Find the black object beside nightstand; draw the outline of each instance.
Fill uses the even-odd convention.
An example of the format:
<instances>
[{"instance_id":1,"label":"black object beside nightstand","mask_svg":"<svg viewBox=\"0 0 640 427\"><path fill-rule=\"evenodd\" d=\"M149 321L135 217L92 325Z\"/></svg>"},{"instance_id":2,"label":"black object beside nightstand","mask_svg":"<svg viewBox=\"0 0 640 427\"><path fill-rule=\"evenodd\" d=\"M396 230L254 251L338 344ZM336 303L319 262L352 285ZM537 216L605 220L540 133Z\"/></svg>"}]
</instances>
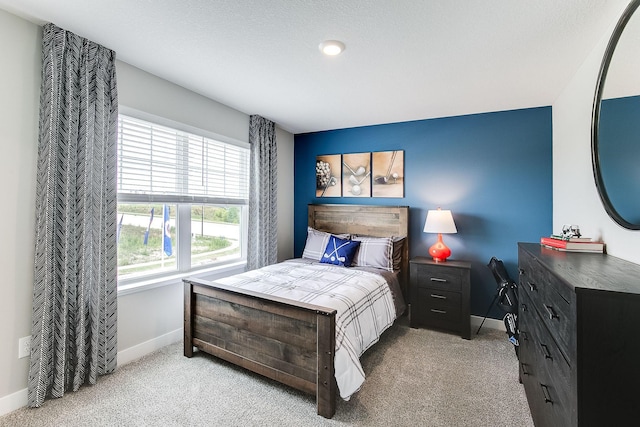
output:
<instances>
[{"instance_id":1,"label":"black object beside nightstand","mask_svg":"<svg viewBox=\"0 0 640 427\"><path fill-rule=\"evenodd\" d=\"M432 258L422 257L416 257L410 260L410 326L414 328L421 326L431 327L458 332L462 338L470 339L470 275L471 263L466 261L457 261L435 262Z\"/></svg>"}]
</instances>

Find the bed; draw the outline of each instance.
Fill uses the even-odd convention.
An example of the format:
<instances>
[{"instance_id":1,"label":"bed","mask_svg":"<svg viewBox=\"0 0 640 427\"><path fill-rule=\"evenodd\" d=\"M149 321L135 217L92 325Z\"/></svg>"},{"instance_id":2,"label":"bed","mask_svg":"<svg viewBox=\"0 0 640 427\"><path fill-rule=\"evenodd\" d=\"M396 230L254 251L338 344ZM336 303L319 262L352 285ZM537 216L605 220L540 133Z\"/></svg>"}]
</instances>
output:
<instances>
[{"instance_id":1,"label":"bed","mask_svg":"<svg viewBox=\"0 0 640 427\"><path fill-rule=\"evenodd\" d=\"M296 301L282 296L240 287L246 280L247 274L265 274L273 280L286 270L298 271L298 264L308 277L319 264L302 260L292 260L266 268L266 273L256 270L224 280L212 282L198 279L184 279L184 355L191 358L195 348L282 383L316 396L317 413L327 418L334 416L339 385L336 380L336 358L342 393L344 381L342 374L344 357L343 345L336 347L336 331L339 344L343 344L344 326L341 319L336 330L336 314L343 318L344 311L314 301L328 301L321 298L310 299L313 303ZM344 235L404 238L396 262L399 269L395 274L401 295L408 295L408 206L321 205L308 205L308 227L336 235ZM329 266L331 273L337 272L337 268L350 271L351 275L371 275L366 267L351 269ZM397 311L402 309L393 296ZM381 304L389 304L388 295ZM316 276L332 276L328 272ZM366 348L378 340L364 344ZM264 283L268 279L259 279Z\"/></svg>"}]
</instances>

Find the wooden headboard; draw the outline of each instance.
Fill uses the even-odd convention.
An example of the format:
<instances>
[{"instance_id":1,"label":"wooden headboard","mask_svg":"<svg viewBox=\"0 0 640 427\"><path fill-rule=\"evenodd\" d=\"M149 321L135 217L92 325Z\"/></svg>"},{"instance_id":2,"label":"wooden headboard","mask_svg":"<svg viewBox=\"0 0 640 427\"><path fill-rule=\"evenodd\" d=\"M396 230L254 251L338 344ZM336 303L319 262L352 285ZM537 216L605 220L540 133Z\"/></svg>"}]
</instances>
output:
<instances>
[{"instance_id":1,"label":"wooden headboard","mask_svg":"<svg viewBox=\"0 0 640 427\"><path fill-rule=\"evenodd\" d=\"M308 209L308 225L315 229L336 234L346 233L380 237L388 237L392 236L405 237L402 256L402 267L399 278L401 287L406 301L409 301L408 288L409 264L409 206L344 205L330 204L309 204Z\"/></svg>"}]
</instances>

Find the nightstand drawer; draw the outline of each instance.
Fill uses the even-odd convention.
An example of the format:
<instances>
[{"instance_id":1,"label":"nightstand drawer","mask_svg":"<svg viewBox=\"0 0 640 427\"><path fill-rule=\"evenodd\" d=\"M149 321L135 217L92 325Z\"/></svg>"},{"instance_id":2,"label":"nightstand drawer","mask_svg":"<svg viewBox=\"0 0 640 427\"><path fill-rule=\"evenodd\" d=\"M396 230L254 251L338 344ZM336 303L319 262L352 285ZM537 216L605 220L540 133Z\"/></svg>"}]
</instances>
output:
<instances>
[{"instance_id":1,"label":"nightstand drawer","mask_svg":"<svg viewBox=\"0 0 640 427\"><path fill-rule=\"evenodd\" d=\"M453 319L458 319L460 315L461 301L461 294L457 292L452 292L435 289L420 288L418 291L418 302L420 305L420 310L424 313L431 313L436 317L450 317Z\"/></svg>"},{"instance_id":2,"label":"nightstand drawer","mask_svg":"<svg viewBox=\"0 0 640 427\"><path fill-rule=\"evenodd\" d=\"M461 291L462 277L463 272L459 269L448 267L439 267L435 268L430 266L419 266L415 269L417 276L417 286L420 288L435 288L444 290L457 291Z\"/></svg>"},{"instance_id":3,"label":"nightstand drawer","mask_svg":"<svg viewBox=\"0 0 640 427\"><path fill-rule=\"evenodd\" d=\"M433 323L434 321L442 324L439 326L447 327L459 325L460 317L460 305L461 297L459 293L455 292L451 292L434 289L418 289L418 306L411 314L416 316L416 320Z\"/></svg>"}]
</instances>

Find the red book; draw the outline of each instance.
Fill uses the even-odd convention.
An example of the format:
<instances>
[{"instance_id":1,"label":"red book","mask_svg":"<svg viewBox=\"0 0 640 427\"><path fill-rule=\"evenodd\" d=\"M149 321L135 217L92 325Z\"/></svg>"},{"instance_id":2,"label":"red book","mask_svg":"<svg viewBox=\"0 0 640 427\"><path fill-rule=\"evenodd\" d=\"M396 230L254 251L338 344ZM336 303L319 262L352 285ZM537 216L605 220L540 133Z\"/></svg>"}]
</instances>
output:
<instances>
[{"instance_id":1,"label":"red book","mask_svg":"<svg viewBox=\"0 0 640 427\"><path fill-rule=\"evenodd\" d=\"M585 251L602 252L604 249L604 243L600 242L574 242L547 237L542 237L540 241L541 244L549 247L562 249L567 250L578 250Z\"/></svg>"}]
</instances>

